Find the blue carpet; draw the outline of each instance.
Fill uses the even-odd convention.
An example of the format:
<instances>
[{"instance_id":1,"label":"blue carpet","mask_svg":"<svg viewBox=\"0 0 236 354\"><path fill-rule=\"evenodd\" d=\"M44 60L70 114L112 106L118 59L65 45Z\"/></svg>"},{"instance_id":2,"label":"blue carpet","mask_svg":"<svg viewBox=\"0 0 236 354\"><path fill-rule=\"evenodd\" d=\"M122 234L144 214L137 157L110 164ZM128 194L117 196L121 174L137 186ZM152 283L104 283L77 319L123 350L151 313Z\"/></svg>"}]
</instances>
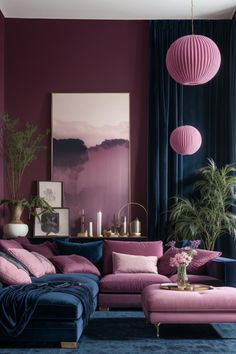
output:
<instances>
[{"instance_id":1,"label":"blue carpet","mask_svg":"<svg viewBox=\"0 0 236 354\"><path fill-rule=\"evenodd\" d=\"M236 353L236 324L193 325L161 325L160 338L156 338L156 331L154 326L146 324L142 312L131 311L125 312L112 311L108 312L96 312L89 324L80 340L77 350L55 348L52 344L43 344L11 345L0 343L0 354L72 354L72 353L85 354L91 353L96 354L115 354L119 353L126 354L147 354L151 353L164 354L181 354L185 353L192 354L203 353L207 354L220 353Z\"/></svg>"}]
</instances>

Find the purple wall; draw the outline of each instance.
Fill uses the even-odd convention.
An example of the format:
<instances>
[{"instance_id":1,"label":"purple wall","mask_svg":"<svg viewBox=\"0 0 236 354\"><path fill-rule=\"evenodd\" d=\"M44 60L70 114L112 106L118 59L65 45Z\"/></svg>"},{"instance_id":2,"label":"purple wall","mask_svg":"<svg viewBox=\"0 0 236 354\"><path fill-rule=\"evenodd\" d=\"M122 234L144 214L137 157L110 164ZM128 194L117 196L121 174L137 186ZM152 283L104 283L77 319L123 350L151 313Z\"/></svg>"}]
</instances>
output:
<instances>
[{"instance_id":1,"label":"purple wall","mask_svg":"<svg viewBox=\"0 0 236 354\"><path fill-rule=\"evenodd\" d=\"M51 92L130 92L131 149L132 153L131 164L132 200L146 205L147 182L147 109L149 52L148 47L148 21L95 21L53 20L30 20L6 19L5 35L5 110L12 115L17 116L24 122L31 121L38 125L40 130L44 130L51 126ZM47 139L48 149L40 153L39 157L26 172L21 192L26 195L36 191L32 181L50 179L51 167L50 138Z\"/></svg>"},{"instance_id":2,"label":"purple wall","mask_svg":"<svg viewBox=\"0 0 236 354\"><path fill-rule=\"evenodd\" d=\"M0 127L2 123L2 118L4 110L4 38L5 24L5 20L1 12L0 10ZM3 161L1 155L0 158L0 199L2 199L4 195L4 176ZM3 217L3 208L1 208L0 219L0 226L2 226L3 222L2 215Z\"/></svg>"}]
</instances>

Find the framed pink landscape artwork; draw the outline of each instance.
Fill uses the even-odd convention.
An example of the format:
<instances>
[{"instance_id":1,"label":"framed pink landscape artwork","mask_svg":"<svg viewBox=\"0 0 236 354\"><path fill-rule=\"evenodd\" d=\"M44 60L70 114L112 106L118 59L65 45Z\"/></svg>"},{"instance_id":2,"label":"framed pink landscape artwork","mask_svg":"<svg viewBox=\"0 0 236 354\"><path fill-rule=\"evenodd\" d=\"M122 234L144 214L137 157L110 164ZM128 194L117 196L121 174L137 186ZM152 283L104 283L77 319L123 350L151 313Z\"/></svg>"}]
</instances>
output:
<instances>
[{"instance_id":1,"label":"framed pink landscape artwork","mask_svg":"<svg viewBox=\"0 0 236 354\"><path fill-rule=\"evenodd\" d=\"M118 213L119 208L129 201L129 185L130 178L129 174L130 156L129 138L130 134L129 119L129 93L52 93L52 180L63 181L64 189L64 206L70 209L70 223L72 235L80 232L80 223L81 209L85 214L85 229L88 229L89 222L93 221L95 228L97 212L102 211L102 230L112 227L114 215Z\"/></svg>"}]
</instances>

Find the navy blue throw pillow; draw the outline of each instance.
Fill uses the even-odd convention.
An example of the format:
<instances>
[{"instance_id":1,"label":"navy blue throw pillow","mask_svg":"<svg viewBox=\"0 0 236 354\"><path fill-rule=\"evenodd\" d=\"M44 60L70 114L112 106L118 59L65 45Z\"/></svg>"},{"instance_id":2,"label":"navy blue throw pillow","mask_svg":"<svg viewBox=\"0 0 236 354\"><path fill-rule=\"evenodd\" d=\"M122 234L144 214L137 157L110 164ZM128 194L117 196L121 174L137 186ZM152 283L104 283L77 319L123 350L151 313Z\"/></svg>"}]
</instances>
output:
<instances>
[{"instance_id":1,"label":"navy blue throw pillow","mask_svg":"<svg viewBox=\"0 0 236 354\"><path fill-rule=\"evenodd\" d=\"M91 261L94 265L98 266L102 265L101 264L103 253L103 241L86 242L84 243L70 242L66 240L61 240L55 239L55 244L60 255L67 255L76 254L84 257Z\"/></svg>"}]
</instances>

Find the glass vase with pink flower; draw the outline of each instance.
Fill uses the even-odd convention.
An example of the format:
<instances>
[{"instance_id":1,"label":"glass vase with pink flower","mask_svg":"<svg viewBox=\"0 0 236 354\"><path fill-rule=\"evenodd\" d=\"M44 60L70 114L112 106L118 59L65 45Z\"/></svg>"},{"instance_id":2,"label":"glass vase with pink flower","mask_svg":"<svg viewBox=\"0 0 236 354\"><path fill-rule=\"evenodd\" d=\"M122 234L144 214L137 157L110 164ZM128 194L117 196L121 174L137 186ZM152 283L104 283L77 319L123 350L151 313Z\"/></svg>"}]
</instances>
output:
<instances>
[{"instance_id":1,"label":"glass vase with pink flower","mask_svg":"<svg viewBox=\"0 0 236 354\"><path fill-rule=\"evenodd\" d=\"M173 267L177 268L177 277L176 281L177 285L180 290L184 290L187 286L188 284L187 267L191 262L193 258L197 253L196 248L198 248L200 242L199 240L195 240L190 242L190 246L185 247L177 249L177 252L174 256L170 258L170 266ZM175 246L175 241L171 241L168 245L173 249L176 249Z\"/></svg>"}]
</instances>

